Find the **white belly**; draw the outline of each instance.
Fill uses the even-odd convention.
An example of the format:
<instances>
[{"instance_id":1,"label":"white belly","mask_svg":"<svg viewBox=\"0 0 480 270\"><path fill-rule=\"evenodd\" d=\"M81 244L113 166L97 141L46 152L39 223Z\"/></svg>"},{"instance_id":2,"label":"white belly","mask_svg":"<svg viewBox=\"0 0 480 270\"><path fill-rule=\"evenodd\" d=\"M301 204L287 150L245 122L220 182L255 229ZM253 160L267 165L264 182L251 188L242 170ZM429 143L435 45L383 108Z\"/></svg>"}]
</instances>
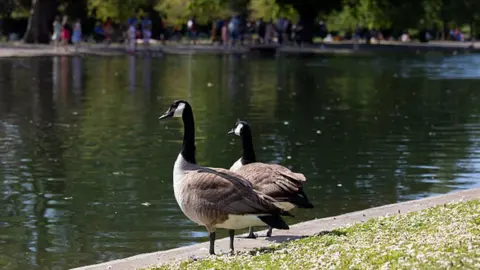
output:
<instances>
[{"instance_id":1,"label":"white belly","mask_svg":"<svg viewBox=\"0 0 480 270\"><path fill-rule=\"evenodd\" d=\"M176 181L174 181L174 186L173 184L174 191L174 195L177 202L177 203L183 212L184 210L184 208L182 202L183 201L181 191L181 183L179 183ZM175 180L175 177L174 178Z\"/></svg>"},{"instance_id":2,"label":"white belly","mask_svg":"<svg viewBox=\"0 0 480 270\"><path fill-rule=\"evenodd\" d=\"M235 162L230 168L230 171L236 171L242 167L243 165L241 161L241 158Z\"/></svg>"},{"instance_id":3,"label":"white belly","mask_svg":"<svg viewBox=\"0 0 480 270\"><path fill-rule=\"evenodd\" d=\"M185 210L183 205L182 188L183 180L185 176L185 174L184 167L185 169L187 163L181 154L179 154L176 161L175 162L173 172L173 181L174 195L177 202L183 213L184 212L185 214Z\"/></svg>"},{"instance_id":4,"label":"white belly","mask_svg":"<svg viewBox=\"0 0 480 270\"><path fill-rule=\"evenodd\" d=\"M229 218L224 222L215 226L218 228L231 229L235 230L247 228L253 226L267 226L265 223L260 220L257 216L253 215L229 215Z\"/></svg>"}]
</instances>

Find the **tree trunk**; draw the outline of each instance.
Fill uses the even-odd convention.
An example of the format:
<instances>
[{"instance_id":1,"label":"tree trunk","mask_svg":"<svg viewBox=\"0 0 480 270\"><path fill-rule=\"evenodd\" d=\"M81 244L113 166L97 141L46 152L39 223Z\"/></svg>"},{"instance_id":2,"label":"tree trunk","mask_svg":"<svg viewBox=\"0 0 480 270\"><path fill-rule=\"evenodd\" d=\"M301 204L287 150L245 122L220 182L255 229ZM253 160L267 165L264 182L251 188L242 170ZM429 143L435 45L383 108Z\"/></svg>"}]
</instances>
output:
<instances>
[{"instance_id":1,"label":"tree trunk","mask_svg":"<svg viewBox=\"0 0 480 270\"><path fill-rule=\"evenodd\" d=\"M65 6L65 3L64 6L64 15L66 15L73 20L80 19L82 23L82 24L88 21L88 4L87 0L76 0L74 1L68 1Z\"/></svg>"},{"instance_id":2,"label":"tree trunk","mask_svg":"<svg viewBox=\"0 0 480 270\"><path fill-rule=\"evenodd\" d=\"M243 17L243 16L247 15L248 11L249 0L229 0L228 5L229 3L229 9L234 13Z\"/></svg>"},{"instance_id":3,"label":"tree trunk","mask_svg":"<svg viewBox=\"0 0 480 270\"><path fill-rule=\"evenodd\" d=\"M475 27L475 20L472 20L470 24L470 32L472 44L473 46L473 42L474 44L476 38Z\"/></svg>"},{"instance_id":4,"label":"tree trunk","mask_svg":"<svg viewBox=\"0 0 480 270\"><path fill-rule=\"evenodd\" d=\"M29 19L26 32L23 38L24 42L29 43L50 43L51 26L54 16L56 12L57 4L57 0L32 0Z\"/></svg>"},{"instance_id":5,"label":"tree trunk","mask_svg":"<svg viewBox=\"0 0 480 270\"><path fill-rule=\"evenodd\" d=\"M448 24L447 20L444 19L443 22L442 26L441 39L443 41L447 39L448 33L448 29L447 24Z\"/></svg>"},{"instance_id":6,"label":"tree trunk","mask_svg":"<svg viewBox=\"0 0 480 270\"><path fill-rule=\"evenodd\" d=\"M300 16L301 24L303 27L301 38L302 42L305 44L313 44L314 29L315 21L316 16L310 13L311 12L307 12L305 13L301 13Z\"/></svg>"}]
</instances>

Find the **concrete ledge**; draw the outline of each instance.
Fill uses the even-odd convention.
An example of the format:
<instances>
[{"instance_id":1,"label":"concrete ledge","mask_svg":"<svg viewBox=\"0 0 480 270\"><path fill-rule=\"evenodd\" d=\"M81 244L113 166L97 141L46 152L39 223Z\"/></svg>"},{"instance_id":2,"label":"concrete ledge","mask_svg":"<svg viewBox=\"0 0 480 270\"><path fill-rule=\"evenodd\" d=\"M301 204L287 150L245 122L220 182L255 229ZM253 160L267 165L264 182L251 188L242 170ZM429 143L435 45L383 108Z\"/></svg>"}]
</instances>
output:
<instances>
[{"instance_id":1,"label":"concrete ledge","mask_svg":"<svg viewBox=\"0 0 480 270\"><path fill-rule=\"evenodd\" d=\"M274 243L279 243L299 238L305 236L309 236L317 234L323 231L329 231L344 225L365 221L369 219L390 214L400 214L417 211L431 207L455 201L480 199L480 188L476 188L423 199L393 204L383 206L327 218L317 219L292 225L289 231L284 231L274 230L274 236L267 238L249 239L241 238L246 235L240 235L236 237L235 242L236 250L240 251L251 250L255 248L267 247ZM132 257L84 267L74 268L76 270L117 270L147 268L166 263L173 260L183 260L193 256L206 256L208 253L208 242L185 247L151 253L138 255ZM224 238L216 241L216 249L218 253L228 251L228 238ZM265 235L266 231L261 231L258 235Z\"/></svg>"},{"instance_id":2,"label":"concrete ledge","mask_svg":"<svg viewBox=\"0 0 480 270\"><path fill-rule=\"evenodd\" d=\"M273 54L277 53L282 54L366 54L396 52L415 53L425 53L434 52L450 54L465 53L480 53L480 43L460 42L449 42L435 41L427 43L410 42L408 43L385 41L379 44L372 44L370 45L362 43L358 44L355 50L352 42L334 42L302 47L292 46L279 46L274 44L270 45L266 44L238 46L239 47L222 46L206 44L191 45L181 44L173 44L163 45L156 43L152 44L148 51L140 44L138 44L137 51L137 55L149 54L155 56L165 54L176 54L180 55L199 54L235 54L262 53ZM11 43L0 44L0 57L22 57L45 56L84 55L107 56L123 55L127 54L125 44L112 44L108 46L96 44L83 44L77 53L71 45L66 53L61 47L57 51L50 45Z\"/></svg>"}]
</instances>

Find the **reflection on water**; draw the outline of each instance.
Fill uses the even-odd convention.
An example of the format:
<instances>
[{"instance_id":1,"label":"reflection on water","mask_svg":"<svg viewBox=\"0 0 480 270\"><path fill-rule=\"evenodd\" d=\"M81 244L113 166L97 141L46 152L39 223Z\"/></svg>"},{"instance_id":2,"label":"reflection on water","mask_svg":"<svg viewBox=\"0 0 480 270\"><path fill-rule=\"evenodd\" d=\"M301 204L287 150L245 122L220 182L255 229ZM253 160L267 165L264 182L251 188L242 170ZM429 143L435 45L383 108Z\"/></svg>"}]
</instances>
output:
<instances>
[{"instance_id":1,"label":"reflection on water","mask_svg":"<svg viewBox=\"0 0 480 270\"><path fill-rule=\"evenodd\" d=\"M133 55L129 56L128 57L128 68L129 76L129 87L130 91L134 91L135 89L135 79L136 73L135 75L136 70L135 61L135 56L131 56Z\"/></svg>"},{"instance_id":2,"label":"reflection on water","mask_svg":"<svg viewBox=\"0 0 480 270\"><path fill-rule=\"evenodd\" d=\"M149 55L147 56L146 56L142 59L143 63L142 71L143 75L143 86L145 90L145 91L150 92L151 90L151 72L152 74L151 68L152 62L151 64L152 59Z\"/></svg>"},{"instance_id":3,"label":"reflection on water","mask_svg":"<svg viewBox=\"0 0 480 270\"><path fill-rule=\"evenodd\" d=\"M73 80L72 91L75 96L79 97L81 95L82 89L82 75L83 71L82 66L82 58L77 56L76 56L72 58L72 82Z\"/></svg>"},{"instance_id":4,"label":"reflection on water","mask_svg":"<svg viewBox=\"0 0 480 270\"><path fill-rule=\"evenodd\" d=\"M188 98L194 107L197 126L198 160L201 164L228 168L240 155L239 139L226 136L238 117L251 122L259 160L277 162L302 172L308 177L308 193L317 207L311 211L296 211L297 221L334 215L375 206L479 186L480 159L479 56L390 58L382 57L352 57L255 59L236 56L189 56L159 58L126 57L113 58L63 57L27 59L31 68L14 68L14 60L0 59L0 203L0 266L9 269L61 269L206 241L205 229L192 224L180 212L172 193L172 165L180 149L182 125L178 120L160 124L157 118L176 98Z\"/></svg>"},{"instance_id":5,"label":"reflection on water","mask_svg":"<svg viewBox=\"0 0 480 270\"><path fill-rule=\"evenodd\" d=\"M468 55L445 57L443 55L429 56L427 61L423 58L402 59L399 63L401 67L401 71L394 76L411 77L428 77L433 80L438 80L451 79L455 80L462 79L478 79L480 76L480 57L476 56Z\"/></svg>"}]
</instances>

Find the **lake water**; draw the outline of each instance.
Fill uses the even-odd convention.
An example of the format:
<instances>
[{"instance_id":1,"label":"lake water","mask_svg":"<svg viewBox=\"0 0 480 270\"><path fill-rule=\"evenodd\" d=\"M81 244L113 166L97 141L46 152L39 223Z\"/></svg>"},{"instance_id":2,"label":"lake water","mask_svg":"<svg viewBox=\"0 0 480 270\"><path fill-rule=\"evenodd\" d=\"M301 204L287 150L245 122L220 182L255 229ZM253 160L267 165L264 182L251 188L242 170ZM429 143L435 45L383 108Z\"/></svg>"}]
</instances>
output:
<instances>
[{"instance_id":1,"label":"lake water","mask_svg":"<svg viewBox=\"0 0 480 270\"><path fill-rule=\"evenodd\" d=\"M258 159L285 165L308 176L307 193L316 207L311 211L294 210L296 217L291 223L480 186L480 55L444 56L431 54L411 56L402 55L305 57L173 56L151 58L126 56L114 58L66 57L20 59L0 59L0 214L0 267L7 269L62 269L208 241L206 230L190 222L180 211L174 199L172 185L172 168L181 146L183 128L180 120L160 122L156 120L176 98L189 100L194 110L197 134L197 160L202 165L228 167L239 158L241 149L238 137L226 136L238 117L249 121L252 127ZM218 237L227 236L223 230Z\"/></svg>"}]
</instances>

